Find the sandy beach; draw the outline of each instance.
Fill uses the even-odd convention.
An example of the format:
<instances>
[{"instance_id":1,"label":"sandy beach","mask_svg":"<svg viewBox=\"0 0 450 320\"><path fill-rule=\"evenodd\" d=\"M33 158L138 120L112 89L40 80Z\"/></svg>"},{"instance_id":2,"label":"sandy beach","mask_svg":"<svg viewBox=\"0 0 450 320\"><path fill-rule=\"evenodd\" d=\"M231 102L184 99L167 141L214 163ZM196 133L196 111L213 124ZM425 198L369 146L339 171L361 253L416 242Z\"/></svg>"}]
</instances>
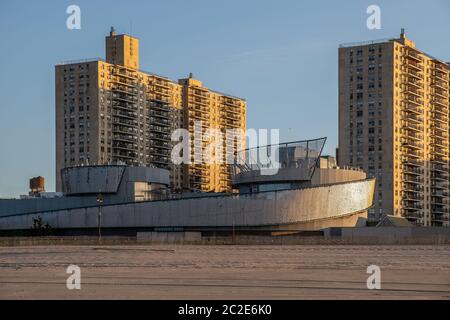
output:
<instances>
[{"instance_id":1,"label":"sandy beach","mask_svg":"<svg viewBox=\"0 0 450 320\"><path fill-rule=\"evenodd\" d=\"M142 246L129 245L125 246L58 246L0 247L0 299L7 299L450 299L450 246L358 246L338 245L332 246L316 245L276 246L184 246L164 245ZM368 265L378 265L381 271L381 290L367 290L366 280L370 275L366 273ZM68 290L65 282L69 276L66 272L69 265L77 265L81 272L81 290Z\"/></svg>"}]
</instances>

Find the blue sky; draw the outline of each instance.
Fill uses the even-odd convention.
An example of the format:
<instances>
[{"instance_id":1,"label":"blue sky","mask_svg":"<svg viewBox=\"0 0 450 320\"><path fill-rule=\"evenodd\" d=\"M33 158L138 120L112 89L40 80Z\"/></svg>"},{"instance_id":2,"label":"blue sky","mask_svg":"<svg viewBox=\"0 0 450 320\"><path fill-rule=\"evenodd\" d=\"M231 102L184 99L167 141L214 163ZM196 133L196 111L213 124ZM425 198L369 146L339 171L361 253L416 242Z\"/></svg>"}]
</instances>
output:
<instances>
[{"instance_id":1,"label":"blue sky","mask_svg":"<svg viewBox=\"0 0 450 320\"><path fill-rule=\"evenodd\" d=\"M443 60L450 61L450 0L328 1L197 0L103 1L98 0L40 1L0 0L0 197L11 196L27 193L29 177L40 175L45 176L48 190L54 190L55 165L54 100L54 65L59 61L96 57L104 57L104 38L113 24L118 33L131 33L140 39L140 63L142 69L177 79L192 73L210 88L246 98L248 103L247 126L253 128L279 128L282 141L328 136L325 152L333 154L337 143L337 50L340 43L393 37L397 37L402 26L421 49ZM81 7L81 30L67 30L66 25L66 9L71 3ZM369 30L366 26L366 9L371 3L381 7L381 30Z\"/></svg>"}]
</instances>

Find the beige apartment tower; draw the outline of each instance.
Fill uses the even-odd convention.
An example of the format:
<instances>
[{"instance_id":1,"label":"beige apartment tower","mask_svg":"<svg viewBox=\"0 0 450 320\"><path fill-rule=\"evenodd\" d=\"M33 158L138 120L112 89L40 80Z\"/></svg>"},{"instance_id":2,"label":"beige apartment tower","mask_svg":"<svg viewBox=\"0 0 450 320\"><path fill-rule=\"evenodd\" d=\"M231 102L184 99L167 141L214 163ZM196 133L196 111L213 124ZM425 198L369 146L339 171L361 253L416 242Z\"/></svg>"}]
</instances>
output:
<instances>
[{"instance_id":1,"label":"beige apartment tower","mask_svg":"<svg viewBox=\"0 0 450 320\"><path fill-rule=\"evenodd\" d=\"M355 166L364 169L369 175L377 178L377 186L374 201L374 206L369 212L369 218L375 222L385 215L403 216L418 226L449 226L449 99L449 65L417 49L414 42L407 38L402 29L401 38L343 45L339 49L339 137L338 160L340 166Z\"/></svg>"},{"instance_id":2,"label":"beige apartment tower","mask_svg":"<svg viewBox=\"0 0 450 320\"><path fill-rule=\"evenodd\" d=\"M171 160L171 151L176 141L172 141L171 136L176 129L183 128L193 130L193 123L198 120L204 129L212 128L224 131L228 128L239 128L245 130L246 100L209 90L199 81L191 77L174 82L165 77L139 70L139 39L126 35L117 35L112 27L110 34L106 38L106 60L98 59L82 60L57 64L55 69L56 91L56 181L57 191L61 191L61 169L67 167L92 164L125 164L137 166L153 166L170 170L172 188L219 192L231 190L230 172L228 165L174 165ZM189 152L195 152L192 147Z\"/></svg>"}]
</instances>

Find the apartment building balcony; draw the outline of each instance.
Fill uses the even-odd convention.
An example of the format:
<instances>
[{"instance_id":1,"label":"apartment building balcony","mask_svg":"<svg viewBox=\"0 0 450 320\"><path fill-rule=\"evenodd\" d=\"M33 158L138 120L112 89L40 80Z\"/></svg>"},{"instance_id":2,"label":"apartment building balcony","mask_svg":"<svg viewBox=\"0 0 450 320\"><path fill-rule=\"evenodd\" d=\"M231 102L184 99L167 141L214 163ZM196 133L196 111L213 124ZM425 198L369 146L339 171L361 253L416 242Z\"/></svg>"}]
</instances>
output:
<instances>
[{"instance_id":1,"label":"apartment building balcony","mask_svg":"<svg viewBox=\"0 0 450 320\"><path fill-rule=\"evenodd\" d=\"M422 73L417 71L413 69L409 69L406 76L411 77L419 81L421 81L425 78L424 77Z\"/></svg>"},{"instance_id":2,"label":"apartment building balcony","mask_svg":"<svg viewBox=\"0 0 450 320\"><path fill-rule=\"evenodd\" d=\"M220 114L220 117L232 120L239 120L241 118L239 114L237 113L230 112L226 111L222 111L218 114Z\"/></svg>"},{"instance_id":3,"label":"apartment building balcony","mask_svg":"<svg viewBox=\"0 0 450 320\"><path fill-rule=\"evenodd\" d=\"M150 154L154 156L167 157L169 156L169 148L157 147L150 147L149 150Z\"/></svg>"},{"instance_id":4,"label":"apartment building balcony","mask_svg":"<svg viewBox=\"0 0 450 320\"><path fill-rule=\"evenodd\" d=\"M436 137L442 139L448 139L449 135L448 131L440 130L434 130L434 128L431 128L430 133L431 137Z\"/></svg>"},{"instance_id":5,"label":"apartment building balcony","mask_svg":"<svg viewBox=\"0 0 450 320\"><path fill-rule=\"evenodd\" d=\"M432 137L437 137L443 139L448 139L448 131L447 131L444 129L438 129L431 126L430 135ZM436 123L435 121L434 123Z\"/></svg>"},{"instance_id":6,"label":"apartment building balcony","mask_svg":"<svg viewBox=\"0 0 450 320\"><path fill-rule=\"evenodd\" d=\"M209 122L210 120L210 114L208 113L201 112L195 111L191 111L191 109L188 113L190 119L194 119L204 120Z\"/></svg>"},{"instance_id":7,"label":"apartment building balcony","mask_svg":"<svg viewBox=\"0 0 450 320\"><path fill-rule=\"evenodd\" d=\"M436 216L440 216L444 215L448 213L448 211L445 205L432 205L431 208L432 213L436 215Z\"/></svg>"},{"instance_id":8,"label":"apartment building balcony","mask_svg":"<svg viewBox=\"0 0 450 320\"><path fill-rule=\"evenodd\" d=\"M149 144L151 147L167 149L170 149L170 144L167 142L160 141L150 140Z\"/></svg>"},{"instance_id":9,"label":"apartment building balcony","mask_svg":"<svg viewBox=\"0 0 450 320\"><path fill-rule=\"evenodd\" d=\"M414 95L409 94L409 91L405 96L405 100L409 103L417 106L421 108L423 108L423 100Z\"/></svg>"},{"instance_id":10,"label":"apartment building balcony","mask_svg":"<svg viewBox=\"0 0 450 320\"><path fill-rule=\"evenodd\" d=\"M423 116L423 115L420 111L408 112L411 110L402 110L401 115L401 119L406 122L407 121L411 121L416 123L417 124L422 124L424 119Z\"/></svg>"},{"instance_id":11,"label":"apartment building balcony","mask_svg":"<svg viewBox=\"0 0 450 320\"><path fill-rule=\"evenodd\" d=\"M403 179L401 186L402 186L402 190L410 192L422 192L424 191L423 186L422 186L424 182L422 178L416 176L408 175L403 175L402 179Z\"/></svg>"},{"instance_id":12,"label":"apartment building balcony","mask_svg":"<svg viewBox=\"0 0 450 320\"><path fill-rule=\"evenodd\" d=\"M167 148L161 148L157 147L159 148L151 148L149 149L149 153L151 156L163 158L168 159L168 158L170 154L170 150ZM163 161L166 162L166 160Z\"/></svg>"},{"instance_id":13,"label":"apartment building balcony","mask_svg":"<svg viewBox=\"0 0 450 320\"><path fill-rule=\"evenodd\" d=\"M192 182L197 183L209 183L211 180L209 176L209 172L206 174L195 172L191 172L190 170L190 174L192 174L191 179Z\"/></svg>"},{"instance_id":14,"label":"apartment building balcony","mask_svg":"<svg viewBox=\"0 0 450 320\"><path fill-rule=\"evenodd\" d=\"M444 125L448 123L448 117L447 112L444 112L441 107L436 108L436 106L431 106L431 109L430 109L432 117L432 121L437 121L444 124Z\"/></svg>"},{"instance_id":15,"label":"apartment building balcony","mask_svg":"<svg viewBox=\"0 0 450 320\"><path fill-rule=\"evenodd\" d=\"M124 95L138 96L138 90L134 88L130 88L126 86L118 85L114 85L111 90L113 93L116 92L117 92Z\"/></svg>"},{"instance_id":16,"label":"apartment building balcony","mask_svg":"<svg viewBox=\"0 0 450 320\"><path fill-rule=\"evenodd\" d=\"M195 175L203 175L208 172L210 172L205 168L199 167L195 164L191 164L189 168L189 173Z\"/></svg>"},{"instance_id":17,"label":"apartment building balcony","mask_svg":"<svg viewBox=\"0 0 450 320\"><path fill-rule=\"evenodd\" d=\"M149 104L150 111L151 110L153 110L161 112L165 112L167 115L168 117L169 109L169 105L165 103L161 103L160 101L151 101Z\"/></svg>"},{"instance_id":18,"label":"apartment building balcony","mask_svg":"<svg viewBox=\"0 0 450 320\"><path fill-rule=\"evenodd\" d=\"M438 71L433 71L432 74L433 78L438 79L436 80L443 81L445 83L446 83L450 80L449 79L446 73Z\"/></svg>"},{"instance_id":19,"label":"apartment building balcony","mask_svg":"<svg viewBox=\"0 0 450 320\"><path fill-rule=\"evenodd\" d=\"M403 173L407 174L414 175L418 176L423 175L424 171L423 172L423 168L419 167L412 166L406 165L402 165L401 168L403 172Z\"/></svg>"},{"instance_id":20,"label":"apartment building balcony","mask_svg":"<svg viewBox=\"0 0 450 320\"><path fill-rule=\"evenodd\" d=\"M171 101L170 97L164 96L160 94L156 93L153 91L152 91L148 93L148 99L152 101L153 102L160 103L169 104Z\"/></svg>"},{"instance_id":21,"label":"apartment building balcony","mask_svg":"<svg viewBox=\"0 0 450 320\"><path fill-rule=\"evenodd\" d=\"M153 86L149 88L149 93L153 94L157 96L161 96L167 99L168 96L169 98L171 94L170 91L164 88L159 87L155 86Z\"/></svg>"},{"instance_id":22,"label":"apartment building balcony","mask_svg":"<svg viewBox=\"0 0 450 320\"><path fill-rule=\"evenodd\" d=\"M432 179L431 184L432 189L438 190L447 190L448 186L448 181L441 181L433 180Z\"/></svg>"},{"instance_id":23,"label":"apartment building balcony","mask_svg":"<svg viewBox=\"0 0 450 320\"><path fill-rule=\"evenodd\" d=\"M161 141L165 142L170 141L170 138L168 134L165 134L157 132L150 132L150 136L149 134L150 139L154 140Z\"/></svg>"},{"instance_id":24,"label":"apartment building balcony","mask_svg":"<svg viewBox=\"0 0 450 320\"><path fill-rule=\"evenodd\" d=\"M241 102L240 100L228 98L226 97L223 102L223 104L224 104L228 106L236 107L240 107L241 106Z\"/></svg>"},{"instance_id":25,"label":"apartment building balcony","mask_svg":"<svg viewBox=\"0 0 450 320\"><path fill-rule=\"evenodd\" d=\"M442 155L434 153L433 153L430 158L431 162L444 165L445 167L448 163L445 159L446 155Z\"/></svg>"},{"instance_id":26,"label":"apartment building balcony","mask_svg":"<svg viewBox=\"0 0 450 320\"><path fill-rule=\"evenodd\" d=\"M209 100L205 99L203 99L195 97L196 98L193 98L189 99L189 102L193 104L201 104L201 105L209 107L210 105L210 104Z\"/></svg>"},{"instance_id":27,"label":"apartment building balcony","mask_svg":"<svg viewBox=\"0 0 450 320\"><path fill-rule=\"evenodd\" d=\"M436 152L438 154L448 154L448 150L449 148L448 144L448 140L442 137L436 136L435 136L431 138L430 144L432 148L432 152Z\"/></svg>"},{"instance_id":28,"label":"apartment building balcony","mask_svg":"<svg viewBox=\"0 0 450 320\"><path fill-rule=\"evenodd\" d=\"M136 103L134 102L130 102L118 100L114 100L116 101L113 101L112 106L114 108L120 109L128 111L136 112L138 108Z\"/></svg>"},{"instance_id":29,"label":"apartment building balcony","mask_svg":"<svg viewBox=\"0 0 450 320\"><path fill-rule=\"evenodd\" d=\"M401 203L404 211L405 210L409 211L412 213L416 213L421 210L423 210L423 204L417 202L407 201L402 201ZM413 216L415 215L410 215Z\"/></svg>"},{"instance_id":30,"label":"apartment building balcony","mask_svg":"<svg viewBox=\"0 0 450 320\"><path fill-rule=\"evenodd\" d=\"M409 84L409 83L402 85L403 89L402 92L405 94L412 95L420 99L423 95L423 91L415 86Z\"/></svg>"},{"instance_id":31,"label":"apartment building balcony","mask_svg":"<svg viewBox=\"0 0 450 320\"><path fill-rule=\"evenodd\" d=\"M422 92L423 88L423 83L420 78L420 80L414 77L407 75L405 79L403 81L402 79L402 84L408 88L408 87L412 87L413 90L417 90L421 92Z\"/></svg>"},{"instance_id":32,"label":"apartment building balcony","mask_svg":"<svg viewBox=\"0 0 450 320\"><path fill-rule=\"evenodd\" d=\"M157 80L155 80L150 83L154 86L161 88L168 89L166 90L170 89L170 85L169 82L156 79Z\"/></svg>"},{"instance_id":33,"label":"apartment building balcony","mask_svg":"<svg viewBox=\"0 0 450 320\"><path fill-rule=\"evenodd\" d=\"M228 120L225 125L226 128L229 129L237 129L241 128L241 123L239 121L229 120Z\"/></svg>"},{"instance_id":34,"label":"apartment building balcony","mask_svg":"<svg viewBox=\"0 0 450 320\"><path fill-rule=\"evenodd\" d=\"M403 149L406 149L407 147L407 150L411 149L415 151L420 150L423 148L423 143L421 143L421 141L417 139L418 140L409 139L402 137L401 141ZM409 151L404 151L407 153L409 153ZM420 154L419 155L420 157Z\"/></svg>"},{"instance_id":35,"label":"apartment building balcony","mask_svg":"<svg viewBox=\"0 0 450 320\"><path fill-rule=\"evenodd\" d=\"M421 62L419 62L409 59L410 60L406 60L406 65L408 69L413 70L419 72L423 71L423 66Z\"/></svg>"},{"instance_id":36,"label":"apartment building balcony","mask_svg":"<svg viewBox=\"0 0 450 320\"><path fill-rule=\"evenodd\" d=\"M406 191L402 191L401 193L402 203L409 203L407 204L422 202L424 199L416 192Z\"/></svg>"},{"instance_id":37,"label":"apartment building balcony","mask_svg":"<svg viewBox=\"0 0 450 320\"><path fill-rule=\"evenodd\" d=\"M189 92L191 94L194 96L202 98L209 100L210 96L208 90L206 89L202 90L196 89L190 89Z\"/></svg>"},{"instance_id":38,"label":"apartment building balcony","mask_svg":"<svg viewBox=\"0 0 450 320\"><path fill-rule=\"evenodd\" d=\"M431 200L432 204L438 204L447 205L446 199L448 196L447 192L445 191L448 187L448 185L441 189L436 189L432 188Z\"/></svg>"},{"instance_id":39,"label":"apartment building balcony","mask_svg":"<svg viewBox=\"0 0 450 320\"><path fill-rule=\"evenodd\" d=\"M432 169L431 180L434 180L448 182L449 180L449 176L448 172L445 172L445 168L442 168L444 169L440 171L436 171Z\"/></svg>"},{"instance_id":40,"label":"apartment building balcony","mask_svg":"<svg viewBox=\"0 0 450 320\"><path fill-rule=\"evenodd\" d=\"M210 169L210 165L203 162L201 163L196 163L191 165L190 168L192 169L201 170L205 170L206 173ZM193 156L192 159L193 160L194 160Z\"/></svg>"},{"instance_id":41,"label":"apartment building balcony","mask_svg":"<svg viewBox=\"0 0 450 320\"><path fill-rule=\"evenodd\" d=\"M448 80L447 82L443 80L439 79L434 79L433 81L432 79L431 86L434 87L435 87L445 91L446 89L447 91L449 87L448 84Z\"/></svg>"},{"instance_id":42,"label":"apartment building balcony","mask_svg":"<svg viewBox=\"0 0 450 320\"><path fill-rule=\"evenodd\" d=\"M440 172L445 173L443 174L448 174L449 172L448 164L447 163L443 164L437 163L432 163L431 166L431 171Z\"/></svg>"},{"instance_id":43,"label":"apartment building balcony","mask_svg":"<svg viewBox=\"0 0 450 320\"><path fill-rule=\"evenodd\" d=\"M169 163L169 159L166 157L156 156L150 155L150 162L160 168L168 168Z\"/></svg>"},{"instance_id":44,"label":"apartment building balcony","mask_svg":"<svg viewBox=\"0 0 450 320\"><path fill-rule=\"evenodd\" d=\"M122 68L118 66L114 66L114 68L112 68L112 70L111 74L117 76L124 77L130 79L136 79L137 77L137 73L132 71L130 71L124 68Z\"/></svg>"},{"instance_id":45,"label":"apartment building balcony","mask_svg":"<svg viewBox=\"0 0 450 320\"><path fill-rule=\"evenodd\" d=\"M222 112L230 113L232 114L239 115L240 117L241 111L240 107L224 107L226 108L221 108Z\"/></svg>"},{"instance_id":46,"label":"apartment building balcony","mask_svg":"<svg viewBox=\"0 0 450 320\"><path fill-rule=\"evenodd\" d=\"M423 176L421 175L416 174L415 172L411 174L406 172L403 172L402 178L404 183L421 184L425 183L424 182Z\"/></svg>"},{"instance_id":47,"label":"apartment building balcony","mask_svg":"<svg viewBox=\"0 0 450 320\"><path fill-rule=\"evenodd\" d=\"M445 149L448 149L448 140L447 140L444 138L433 136L431 139L430 143L433 147Z\"/></svg>"},{"instance_id":48,"label":"apartment building balcony","mask_svg":"<svg viewBox=\"0 0 450 320\"><path fill-rule=\"evenodd\" d=\"M135 104L139 101L138 100L136 96L129 95L126 95L122 93L117 93L119 94L114 93L113 96L113 100L123 101L129 103Z\"/></svg>"},{"instance_id":49,"label":"apartment building balcony","mask_svg":"<svg viewBox=\"0 0 450 320\"><path fill-rule=\"evenodd\" d=\"M434 69L434 70L444 73L445 75L448 71L446 66L440 63L435 63L433 67Z\"/></svg>"},{"instance_id":50,"label":"apartment building balcony","mask_svg":"<svg viewBox=\"0 0 450 320\"><path fill-rule=\"evenodd\" d=\"M188 105L191 106L191 105L197 107L197 108L201 108L210 109L210 104L208 100L197 98L190 97L186 100L188 101Z\"/></svg>"},{"instance_id":51,"label":"apartment building balcony","mask_svg":"<svg viewBox=\"0 0 450 320\"><path fill-rule=\"evenodd\" d=\"M443 147L445 148L438 147L434 145L433 145L431 149L431 153L437 156L442 158L443 159L448 156L448 148Z\"/></svg>"},{"instance_id":52,"label":"apartment building balcony","mask_svg":"<svg viewBox=\"0 0 450 320\"><path fill-rule=\"evenodd\" d=\"M431 99L431 103L434 105L440 106L446 110L447 106L448 108L448 103L446 99L441 98L434 96L432 96Z\"/></svg>"},{"instance_id":53,"label":"apartment building balcony","mask_svg":"<svg viewBox=\"0 0 450 320\"><path fill-rule=\"evenodd\" d=\"M409 157L406 155L402 155L401 160L404 165L407 165L413 167L422 167L423 165L423 160L411 157Z\"/></svg>"},{"instance_id":54,"label":"apartment building balcony","mask_svg":"<svg viewBox=\"0 0 450 320\"><path fill-rule=\"evenodd\" d=\"M201 123L201 128L206 130L206 129L210 128L209 123L209 119L202 121L199 119L189 119L189 131L192 132L194 132L190 130L194 130L198 125L194 122Z\"/></svg>"},{"instance_id":55,"label":"apartment building balcony","mask_svg":"<svg viewBox=\"0 0 450 320\"><path fill-rule=\"evenodd\" d=\"M168 126L164 126L150 125L150 127L149 129L151 132L162 133L168 134L170 130L169 130Z\"/></svg>"},{"instance_id":56,"label":"apartment building balcony","mask_svg":"<svg viewBox=\"0 0 450 320\"><path fill-rule=\"evenodd\" d=\"M114 160L118 159L133 160L137 160L137 154L138 153L125 150L121 150L119 149L112 152L113 159L114 158L115 158Z\"/></svg>"},{"instance_id":57,"label":"apartment building balcony","mask_svg":"<svg viewBox=\"0 0 450 320\"><path fill-rule=\"evenodd\" d=\"M201 112L209 113L211 109L209 106L209 105L200 104L193 102L189 102L188 106L189 110L191 110Z\"/></svg>"},{"instance_id":58,"label":"apartment building balcony","mask_svg":"<svg viewBox=\"0 0 450 320\"><path fill-rule=\"evenodd\" d=\"M412 140L423 141L423 135L422 130L418 130L414 128L412 128L406 125L402 126L401 134L409 140Z\"/></svg>"},{"instance_id":59,"label":"apartment building balcony","mask_svg":"<svg viewBox=\"0 0 450 320\"><path fill-rule=\"evenodd\" d=\"M132 112L128 110L115 110L113 109L112 115L116 117L120 117L132 120L137 120L138 118L138 116L136 112Z\"/></svg>"},{"instance_id":60,"label":"apartment building balcony","mask_svg":"<svg viewBox=\"0 0 450 320\"><path fill-rule=\"evenodd\" d=\"M446 101L448 100L448 92L447 90L443 90L439 88L436 87L431 90L431 94Z\"/></svg>"},{"instance_id":61,"label":"apartment building balcony","mask_svg":"<svg viewBox=\"0 0 450 320\"><path fill-rule=\"evenodd\" d=\"M449 217L444 214L432 214L432 221L434 222L438 222L441 226L444 223L449 221Z\"/></svg>"},{"instance_id":62,"label":"apartment building balcony","mask_svg":"<svg viewBox=\"0 0 450 320\"><path fill-rule=\"evenodd\" d=\"M121 77L117 77L113 76L112 78L111 76L111 82L115 84L120 84L120 85L128 87L129 89L133 89L137 87L138 85L137 81L136 81Z\"/></svg>"},{"instance_id":63,"label":"apartment building balcony","mask_svg":"<svg viewBox=\"0 0 450 320\"><path fill-rule=\"evenodd\" d=\"M166 119L158 117L150 117L150 123L155 125L165 127L169 127L170 125L169 121Z\"/></svg>"},{"instance_id":64,"label":"apartment building balcony","mask_svg":"<svg viewBox=\"0 0 450 320\"><path fill-rule=\"evenodd\" d=\"M443 124L439 122L435 122L437 121L431 123L431 128L436 129L434 130L446 131L444 132L448 133L448 124Z\"/></svg>"},{"instance_id":65,"label":"apartment building balcony","mask_svg":"<svg viewBox=\"0 0 450 320\"><path fill-rule=\"evenodd\" d=\"M406 57L415 61L420 64L421 63L423 62L423 58L419 55L420 54L412 49L408 49L406 52Z\"/></svg>"},{"instance_id":66,"label":"apartment building balcony","mask_svg":"<svg viewBox=\"0 0 450 320\"><path fill-rule=\"evenodd\" d=\"M127 119L123 117L113 117L112 122L114 124L120 125L123 126L131 127L133 128L138 126L138 122L137 120L133 120Z\"/></svg>"},{"instance_id":67,"label":"apartment building balcony","mask_svg":"<svg viewBox=\"0 0 450 320\"><path fill-rule=\"evenodd\" d=\"M419 208L411 207L402 207L402 209L400 211L401 215L409 219L422 219L423 217L423 213L420 211L423 210L423 207L417 207Z\"/></svg>"},{"instance_id":68,"label":"apartment building balcony","mask_svg":"<svg viewBox=\"0 0 450 320\"><path fill-rule=\"evenodd\" d=\"M139 147L135 144L131 143L126 143L119 141L113 141L113 143L112 148L114 153L114 150L120 150L133 152L137 152L138 148Z\"/></svg>"},{"instance_id":69,"label":"apartment building balcony","mask_svg":"<svg viewBox=\"0 0 450 320\"><path fill-rule=\"evenodd\" d=\"M167 110L162 111L150 109L149 113L150 117L158 118L163 119L168 119L169 117L169 111Z\"/></svg>"},{"instance_id":70,"label":"apartment building balcony","mask_svg":"<svg viewBox=\"0 0 450 320\"><path fill-rule=\"evenodd\" d=\"M112 132L115 133L128 135L137 136L137 127L125 127L115 124L113 124L112 128Z\"/></svg>"},{"instance_id":71,"label":"apartment building balcony","mask_svg":"<svg viewBox=\"0 0 450 320\"><path fill-rule=\"evenodd\" d=\"M423 118L424 111L422 107L417 105L409 104L410 105L404 104L401 109L403 114L404 112L405 116L408 116L415 115L417 119L418 118Z\"/></svg>"},{"instance_id":72,"label":"apartment building balcony","mask_svg":"<svg viewBox=\"0 0 450 320\"><path fill-rule=\"evenodd\" d=\"M113 134L112 139L118 141L122 142L137 143L138 141L137 136L130 135L117 133L118 134Z\"/></svg>"},{"instance_id":73,"label":"apartment building balcony","mask_svg":"<svg viewBox=\"0 0 450 320\"><path fill-rule=\"evenodd\" d=\"M191 111L192 110L203 112L209 112L211 109L209 105L210 104L206 104L193 101L189 101L188 103L188 107Z\"/></svg>"}]
</instances>

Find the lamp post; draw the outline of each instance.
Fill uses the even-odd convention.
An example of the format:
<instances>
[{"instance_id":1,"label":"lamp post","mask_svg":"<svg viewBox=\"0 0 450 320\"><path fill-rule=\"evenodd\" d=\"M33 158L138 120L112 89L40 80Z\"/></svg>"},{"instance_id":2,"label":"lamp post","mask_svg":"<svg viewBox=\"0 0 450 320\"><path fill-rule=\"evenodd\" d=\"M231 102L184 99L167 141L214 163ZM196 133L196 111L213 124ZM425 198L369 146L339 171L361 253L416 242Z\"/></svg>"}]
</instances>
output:
<instances>
[{"instance_id":1,"label":"lamp post","mask_svg":"<svg viewBox=\"0 0 450 320\"><path fill-rule=\"evenodd\" d=\"M96 202L98 203L98 240L101 245L102 238L101 240L101 206L103 202L103 196L100 192L97 196Z\"/></svg>"}]
</instances>

